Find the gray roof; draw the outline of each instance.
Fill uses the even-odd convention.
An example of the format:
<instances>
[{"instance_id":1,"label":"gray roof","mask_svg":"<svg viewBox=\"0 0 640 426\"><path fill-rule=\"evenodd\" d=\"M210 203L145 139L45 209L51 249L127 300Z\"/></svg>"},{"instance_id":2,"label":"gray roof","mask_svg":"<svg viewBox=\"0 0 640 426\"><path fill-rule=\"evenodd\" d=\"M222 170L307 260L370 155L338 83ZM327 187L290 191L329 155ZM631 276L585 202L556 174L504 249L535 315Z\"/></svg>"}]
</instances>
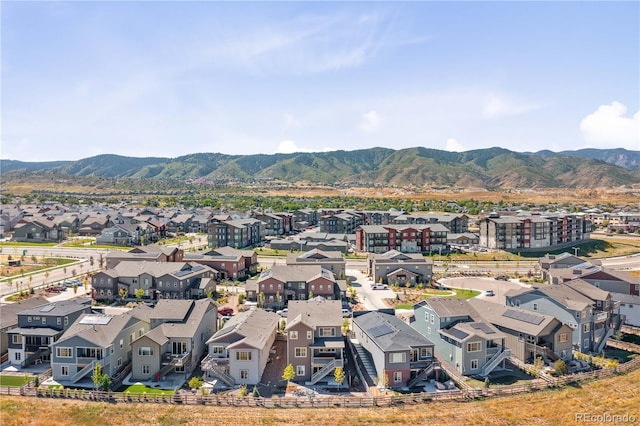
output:
<instances>
[{"instance_id":1,"label":"gray roof","mask_svg":"<svg viewBox=\"0 0 640 426\"><path fill-rule=\"evenodd\" d=\"M49 304L48 300L46 298L39 296L34 297L17 302L0 304L0 329L13 324L17 324L17 314L22 311L32 308Z\"/></svg>"},{"instance_id":2,"label":"gray roof","mask_svg":"<svg viewBox=\"0 0 640 426\"><path fill-rule=\"evenodd\" d=\"M198 329L208 311L217 307L211 299L205 298L204 299L183 301L179 300L165 300L166 302L189 302L189 308L182 320L177 319L184 311L185 306L181 303L176 304L176 310L182 312L173 317L181 322L167 322L160 325L153 330L160 329L165 337L170 338L182 338L193 337ZM166 313L166 310L171 308L171 303L161 307L162 313Z\"/></svg>"},{"instance_id":3,"label":"gray roof","mask_svg":"<svg viewBox=\"0 0 640 426\"><path fill-rule=\"evenodd\" d=\"M54 302L53 302L46 305L28 309L27 309L18 313L20 315L58 316L63 316L80 311L86 310L89 307L85 304L81 304L71 300Z\"/></svg>"},{"instance_id":4,"label":"gray roof","mask_svg":"<svg viewBox=\"0 0 640 426\"><path fill-rule=\"evenodd\" d=\"M207 344L217 342L229 344L228 348L236 344L244 344L259 349L263 348L268 342L269 338L279 325L280 318L277 314L259 309L253 309L240 313L233 317L225 323L224 327L212 336L207 342Z\"/></svg>"},{"instance_id":5,"label":"gray roof","mask_svg":"<svg viewBox=\"0 0 640 426\"><path fill-rule=\"evenodd\" d=\"M407 350L414 347L429 346L433 346L433 343L406 323L393 315L373 311L354 318L353 323L358 327L383 351L390 351Z\"/></svg>"},{"instance_id":6,"label":"gray roof","mask_svg":"<svg viewBox=\"0 0 640 426\"><path fill-rule=\"evenodd\" d=\"M506 306L474 298L469 300L469 302L481 316L491 324L534 336L538 336L542 333L547 333L560 322L552 316L529 311L515 307ZM549 328L550 323L554 326Z\"/></svg>"},{"instance_id":7,"label":"gray roof","mask_svg":"<svg viewBox=\"0 0 640 426\"><path fill-rule=\"evenodd\" d=\"M619 302L624 303L639 305L640 305L640 296L620 293L611 293L612 297L612 300Z\"/></svg>"},{"instance_id":8,"label":"gray roof","mask_svg":"<svg viewBox=\"0 0 640 426\"><path fill-rule=\"evenodd\" d=\"M318 296L306 301L289 301L288 306L288 318L287 329L301 322L312 328L327 326L337 326L342 327L343 318L342 317L342 302L339 300L329 300Z\"/></svg>"},{"instance_id":9,"label":"gray roof","mask_svg":"<svg viewBox=\"0 0 640 426\"><path fill-rule=\"evenodd\" d=\"M467 316L475 319L479 318L479 314L475 310L468 302L467 300L458 298L451 298L433 297L429 299L421 302L417 305L424 304L430 306L433 311L441 318L448 317L454 317Z\"/></svg>"},{"instance_id":10,"label":"gray roof","mask_svg":"<svg viewBox=\"0 0 640 426\"><path fill-rule=\"evenodd\" d=\"M8 331L8 333L24 335L25 336L29 335L40 336L55 336L62 333L62 330L57 330L50 328L22 328L18 327Z\"/></svg>"},{"instance_id":11,"label":"gray roof","mask_svg":"<svg viewBox=\"0 0 640 426\"><path fill-rule=\"evenodd\" d=\"M563 283L565 285L582 294L593 300L606 300L610 297L610 293L595 286L588 282L581 279L576 279Z\"/></svg>"},{"instance_id":12,"label":"gray roof","mask_svg":"<svg viewBox=\"0 0 640 426\"><path fill-rule=\"evenodd\" d=\"M183 300L163 299L158 301L150 315L150 319L153 320L181 321L185 320L193 305L193 300Z\"/></svg>"},{"instance_id":13,"label":"gray roof","mask_svg":"<svg viewBox=\"0 0 640 426\"><path fill-rule=\"evenodd\" d=\"M130 327L134 323L142 321L137 318L129 311L116 316L100 314L85 314L78 318L61 337L54 345L60 345L71 338L78 337L99 347L105 348L111 345L124 328ZM92 319L102 319L105 321L87 321L87 318Z\"/></svg>"},{"instance_id":14,"label":"gray roof","mask_svg":"<svg viewBox=\"0 0 640 426\"><path fill-rule=\"evenodd\" d=\"M301 281L308 282L321 276L330 281L335 281L335 277L333 273L319 265L273 265L270 269L263 271L258 279L258 283L268 278L273 278L284 283L294 281L299 282Z\"/></svg>"},{"instance_id":15,"label":"gray roof","mask_svg":"<svg viewBox=\"0 0 640 426\"><path fill-rule=\"evenodd\" d=\"M507 337L495 327L488 322L482 321L474 321L472 322L463 322L457 323L453 326L447 329L442 329L438 331L442 334L447 335L455 340L462 342L474 336L478 336L486 340L502 339Z\"/></svg>"}]
</instances>

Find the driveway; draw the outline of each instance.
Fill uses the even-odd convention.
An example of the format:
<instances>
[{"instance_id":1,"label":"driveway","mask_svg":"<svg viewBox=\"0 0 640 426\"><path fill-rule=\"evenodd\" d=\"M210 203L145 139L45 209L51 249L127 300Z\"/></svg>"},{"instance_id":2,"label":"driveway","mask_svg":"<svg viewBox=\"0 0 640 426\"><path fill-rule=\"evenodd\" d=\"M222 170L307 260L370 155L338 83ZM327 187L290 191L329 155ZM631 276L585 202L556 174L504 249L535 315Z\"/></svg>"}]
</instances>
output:
<instances>
[{"instance_id":1,"label":"driveway","mask_svg":"<svg viewBox=\"0 0 640 426\"><path fill-rule=\"evenodd\" d=\"M345 274L351 278L351 284L356 291L357 292L359 301L363 304L366 310L377 310L389 307L384 303L383 299L391 299L395 298L395 293L389 289L383 290L373 290L371 287L373 281L358 269L347 269Z\"/></svg>"},{"instance_id":2,"label":"driveway","mask_svg":"<svg viewBox=\"0 0 640 426\"><path fill-rule=\"evenodd\" d=\"M445 278L438 280L448 287L471 289L481 291L481 294L477 297L485 300L504 305L506 303L506 299L505 295L507 291L514 289L530 288L529 285L521 283L516 280L503 281L492 278L464 277L466 278ZM493 290L495 294L494 296L486 296L485 294L486 290Z\"/></svg>"}]
</instances>

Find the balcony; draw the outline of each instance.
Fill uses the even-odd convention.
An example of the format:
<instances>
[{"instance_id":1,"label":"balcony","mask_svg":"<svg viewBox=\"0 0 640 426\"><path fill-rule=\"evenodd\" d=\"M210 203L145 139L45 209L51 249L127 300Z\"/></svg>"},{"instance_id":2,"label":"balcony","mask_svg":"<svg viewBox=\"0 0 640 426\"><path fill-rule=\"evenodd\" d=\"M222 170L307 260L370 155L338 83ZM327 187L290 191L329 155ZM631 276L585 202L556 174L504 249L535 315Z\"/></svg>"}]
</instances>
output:
<instances>
[{"instance_id":1,"label":"balcony","mask_svg":"<svg viewBox=\"0 0 640 426\"><path fill-rule=\"evenodd\" d=\"M163 355L162 364L165 365L170 365L178 367L182 367L186 365L191 359L192 353L188 352L181 354L173 354L170 352L168 352Z\"/></svg>"},{"instance_id":2,"label":"balcony","mask_svg":"<svg viewBox=\"0 0 640 426\"><path fill-rule=\"evenodd\" d=\"M602 322L607 320L609 315L608 312L598 312L593 315L593 318L594 322Z\"/></svg>"},{"instance_id":3,"label":"balcony","mask_svg":"<svg viewBox=\"0 0 640 426\"><path fill-rule=\"evenodd\" d=\"M323 366L327 365L333 362L335 362L335 366L338 367L343 367L343 359L332 356L314 356L316 357L312 357L312 366L316 367Z\"/></svg>"}]
</instances>

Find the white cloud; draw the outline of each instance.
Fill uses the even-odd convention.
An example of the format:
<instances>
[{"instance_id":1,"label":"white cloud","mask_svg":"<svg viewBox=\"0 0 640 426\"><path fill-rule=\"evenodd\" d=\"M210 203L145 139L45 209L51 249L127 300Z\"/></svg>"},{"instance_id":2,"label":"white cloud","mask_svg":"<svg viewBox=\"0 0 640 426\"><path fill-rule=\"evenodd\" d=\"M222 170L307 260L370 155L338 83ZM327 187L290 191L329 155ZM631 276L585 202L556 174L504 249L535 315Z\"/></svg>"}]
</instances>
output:
<instances>
[{"instance_id":1,"label":"white cloud","mask_svg":"<svg viewBox=\"0 0 640 426\"><path fill-rule=\"evenodd\" d=\"M457 141L457 140L453 138L450 138L446 140L445 150L450 151L458 152L462 152L466 150L464 146Z\"/></svg>"},{"instance_id":2,"label":"white cloud","mask_svg":"<svg viewBox=\"0 0 640 426\"><path fill-rule=\"evenodd\" d=\"M372 132L377 131L380 127L380 115L376 111L372 110L362 115L362 121L359 127L362 131L368 132Z\"/></svg>"},{"instance_id":3,"label":"white cloud","mask_svg":"<svg viewBox=\"0 0 640 426\"><path fill-rule=\"evenodd\" d=\"M601 148L608 147L625 148L635 150L640 149L640 109L631 117L626 116L627 111L627 107L623 104L614 100L610 105L600 105L596 111L586 116L580 123L580 128L587 143L592 146Z\"/></svg>"},{"instance_id":4,"label":"white cloud","mask_svg":"<svg viewBox=\"0 0 640 426\"><path fill-rule=\"evenodd\" d=\"M276 149L276 153L287 154L291 153L310 152L329 152L334 151L337 149L326 147L319 149L311 149L307 148L299 147L295 141L291 140L284 140L279 143Z\"/></svg>"},{"instance_id":5,"label":"white cloud","mask_svg":"<svg viewBox=\"0 0 640 426\"><path fill-rule=\"evenodd\" d=\"M523 114L534 110L540 108L540 105L522 102L512 99L504 95L497 95L493 93L488 96L483 108L482 115L486 118L496 118Z\"/></svg>"}]
</instances>

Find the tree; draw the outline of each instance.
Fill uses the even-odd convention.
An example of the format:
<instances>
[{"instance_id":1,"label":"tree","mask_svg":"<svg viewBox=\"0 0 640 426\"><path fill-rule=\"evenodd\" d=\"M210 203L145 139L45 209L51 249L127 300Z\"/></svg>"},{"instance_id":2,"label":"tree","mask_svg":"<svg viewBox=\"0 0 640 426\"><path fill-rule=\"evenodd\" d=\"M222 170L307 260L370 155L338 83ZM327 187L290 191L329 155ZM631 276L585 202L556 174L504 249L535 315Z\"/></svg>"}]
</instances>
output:
<instances>
[{"instance_id":1,"label":"tree","mask_svg":"<svg viewBox=\"0 0 640 426\"><path fill-rule=\"evenodd\" d=\"M92 380L94 384L96 390L103 390L108 391L111 385L111 380L108 374L104 373L102 365L98 362L95 366L93 371Z\"/></svg>"},{"instance_id":2,"label":"tree","mask_svg":"<svg viewBox=\"0 0 640 426\"><path fill-rule=\"evenodd\" d=\"M258 295L258 306L260 307L264 307L265 300L265 296L264 292L260 292Z\"/></svg>"},{"instance_id":3,"label":"tree","mask_svg":"<svg viewBox=\"0 0 640 426\"><path fill-rule=\"evenodd\" d=\"M119 290L119 294L121 298L122 303L124 304L124 302L128 292L127 293L127 289L123 287L122 286Z\"/></svg>"},{"instance_id":4,"label":"tree","mask_svg":"<svg viewBox=\"0 0 640 426\"><path fill-rule=\"evenodd\" d=\"M349 333L350 329L350 322L348 318L344 318L343 320L342 329L343 334L345 334Z\"/></svg>"},{"instance_id":5,"label":"tree","mask_svg":"<svg viewBox=\"0 0 640 426\"><path fill-rule=\"evenodd\" d=\"M559 359L553 364L554 372L558 375L562 375L567 373L568 369L566 364L563 359Z\"/></svg>"},{"instance_id":6,"label":"tree","mask_svg":"<svg viewBox=\"0 0 640 426\"><path fill-rule=\"evenodd\" d=\"M78 286L75 282L72 287L74 294L74 295L77 294L78 288Z\"/></svg>"},{"instance_id":7,"label":"tree","mask_svg":"<svg viewBox=\"0 0 640 426\"><path fill-rule=\"evenodd\" d=\"M203 382L202 378L195 376L189 380L188 384L191 389L198 389L202 386Z\"/></svg>"},{"instance_id":8,"label":"tree","mask_svg":"<svg viewBox=\"0 0 640 426\"><path fill-rule=\"evenodd\" d=\"M334 380L338 383L339 387L341 386L345 379L345 373L343 368L341 367L336 367L334 371Z\"/></svg>"},{"instance_id":9,"label":"tree","mask_svg":"<svg viewBox=\"0 0 640 426\"><path fill-rule=\"evenodd\" d=\"M261 396L257 388L258 387L254 385L253 391L252 392L252 396L255 398L257 398Z\"/></svg>"},{"instance_id":10,"label":"tree","mask_svg":"<svg viewBox=\"0 0 640 426\"><path fill-rule=\"evenodd\" d=\"M383 370L381 374L382 375L378 377L377 384L379 388L386 389L388 386L389 381L388 376L386 370Z\"/></svg>"},{"instance_id":11,"label":"tree","mask_svg":"<svg viewBox=\"0 0 640 426\"><path fill-rule=\"evenodd\" d=\"M145 293L145 290L141 288L137 288L135 292L135 296L138 302L141 300Z\"/></svg>"},{"instance_id":12,"label":"tree","mask_svg":"<svg viewBox=\"0 0 640 426\"><path fill-rule=\"evenodd\" d=\"M248 393L246 385L242 385L239 390L239 394L238 392L239 397L243 397L247 396Z\"/></svg>"},{"instance_id":13,"label":"tree","mask_svg":"<svg viewBox=\"0 0 640 426\"><path fill-rule=\"evenodd\" d=\"M294 368L292 364L288 364L283 371L282 378L283 380L287 381L287 382L292 380L295 376L295 372Z\"/></svg>"},{"instance_id":14,"label":"tree","mask_svg":"<svg viewBox=\"0 0 640 426\"><path fill-rule=\"evenodd\" d=\"M212 299L213 295L213 290L209 289L206 292L206 294L207 298Z\"/></svg>"}]
</instances>

